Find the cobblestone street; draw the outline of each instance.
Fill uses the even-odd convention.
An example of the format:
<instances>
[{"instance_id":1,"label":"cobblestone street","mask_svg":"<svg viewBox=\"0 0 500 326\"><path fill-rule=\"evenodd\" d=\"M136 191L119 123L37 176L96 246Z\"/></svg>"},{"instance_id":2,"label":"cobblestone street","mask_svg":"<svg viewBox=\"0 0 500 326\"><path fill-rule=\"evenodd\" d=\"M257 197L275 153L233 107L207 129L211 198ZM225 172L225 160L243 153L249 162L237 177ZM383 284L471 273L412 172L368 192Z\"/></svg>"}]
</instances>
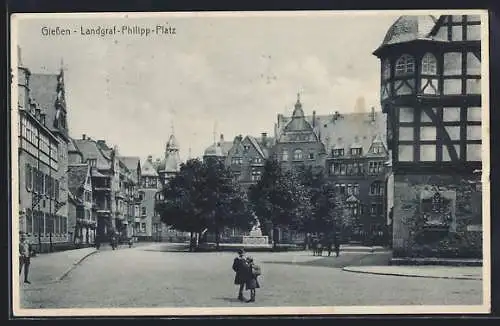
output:
<instances>
[{"instance_id":1,"label":"cobblestone street","mask_svg":"<svg viewBox=\"0 0 500 326\"><path fill-rule=\"evenodd\" d=\"M346 252L339 257L315 257L309 252L261 253L250 253L262 266L261 288L257 293L257 302L252 304L242 303L236 300L237 287L233 284L234 275L231 267L233 256L231 252L209 253L193 253L166 251L167 245L154 244L130 249L104 250L90 256L59 282L36 284L21 284L21 304L23 308L54 308L151 307L186 307L277 306L422 305L472 305L481 304L482 298L481 280L454 280L363 274L342 271L342 267L366 261L373 264L375 255L367 253ZM34 261L32 269L40 268Z\"/></svg>"}]
</instances>

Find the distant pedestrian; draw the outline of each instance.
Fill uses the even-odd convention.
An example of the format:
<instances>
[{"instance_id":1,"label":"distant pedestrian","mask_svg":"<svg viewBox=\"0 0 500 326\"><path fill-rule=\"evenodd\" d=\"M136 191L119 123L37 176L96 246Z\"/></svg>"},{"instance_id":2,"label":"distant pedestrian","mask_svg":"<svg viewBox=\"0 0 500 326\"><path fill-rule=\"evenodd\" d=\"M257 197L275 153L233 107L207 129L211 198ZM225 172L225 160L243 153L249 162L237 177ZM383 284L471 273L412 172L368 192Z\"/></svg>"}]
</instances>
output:
<instances>
[{"instance_id":1,"label":"distant pedestrian","mask_svg":"<svg viewBox=\"0 0 500 326\"><path fill-rule=\"evenodd\" d=\"M235 277L234 282L235 285L239 285L238 300L245 301L245 299L243 295L243 291L248 279L249 279L250 275L249 265L248 264L245 255L245 251L242 249L238 249L238 257L235 258L233 262L232 268L235 273Z\"/></svg>"},{"instance_id":2,"label":"distant pedestrian","mask_svg":"<svg viewBox=\"0 0 500 326\"><path fill-rule=\"evenodd\" d=\"M331 255L331 253L333 249L333 242L330 236L327 240L326 246L328 253L329 258Z\"/></svg>"},{"instance_id":3,"label":"distant pedestrian","mask_svg":"<svg viewBox=\"0 0 500 326\"><path fill-rule=\"evenodd\" d=\"M261 269L259 265L254 264L254 261L252 257L247 257L247 261L249 268L249 277L246 283L246 289L251 291L250 292L250 296L251 295L250 299L245 302L255 302L256 296L256 288L260 288L260 285L258 281L258 276L262 275L261 274Z\"/></svg>"},{"instance_id":4,"label":"distant pedestrian","mask_svg":"<svg viewBox=\"0 0 500 326\"><path fill-rule=\"evenodd\" d=\"M340 252L340 242L339 240L335 235L334 240L334 247L336 255L336 257L338 257Z\"/></svg>"},{"instance_id":5,"label":"distant pedestrian","mask_svg":"<svg viewBox=\"0 0 500 326\"><path fill-rule=\"evenodd\" d=\"M32 250L31 245L27 240L24 234L22 234L21 237L19 247L19 252L20 258L19 263L19 275L20 275L23 267L24 265L24 283L31 284L31 283L28 279L29 272L30 260L32 254Z\"/></svg>"}]
</instances>

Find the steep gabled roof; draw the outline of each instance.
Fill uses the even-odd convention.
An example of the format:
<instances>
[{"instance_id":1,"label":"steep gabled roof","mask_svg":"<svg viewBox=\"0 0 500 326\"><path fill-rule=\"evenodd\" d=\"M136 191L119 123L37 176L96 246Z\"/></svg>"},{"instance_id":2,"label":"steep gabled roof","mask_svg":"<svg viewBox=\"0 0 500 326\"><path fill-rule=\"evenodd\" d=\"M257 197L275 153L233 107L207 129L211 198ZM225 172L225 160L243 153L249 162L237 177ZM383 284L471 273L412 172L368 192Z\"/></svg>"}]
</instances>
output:
<instances>
[{"instance_id":1,"label":"steep gabled roof","mask_svg":"<svg viewBox=\"0 0 500 326\"><path fill-rule=\"evenodd\" d=\"M141 166L141 176L145 176L158 177L158 172L157 174L156 168L153 161L152 160L152 156L148 156L148 157L143 163Z\"/></svg>"},{"instance_id":2,"label":"steep gabled roof","mask_svg":"<svg viewBox=\"0 0 500 326\"><path fill-rule=\"evenodd\" d=\"M68 187L71 193L76 197L78 197L80 188L85 184L89 171L89 166L86 164L72 164L68 166Z\"/></svg>"},{"instance_id":3,"label":"steep gabled roof","mask_svg":"<svg viewBox=\"0 0 500 326\"><path fill-rule=\"evenodd\" d=\"M254 147L262 158L266 158L266 156L262 149L260 144L259 143L253 136L246 136L246 137L249 141Z\"/></svg>"},{"instance_id":4,"label":"steep gabled roof","mask_svg":"<svg viewBox=\"0 0 500 326\"><path fill-rule=\"evenodd\" d=\"M332 149L345 149L345 155L349 155L348 151L352 146L361 147L364 155L369 151L374 140L378 137L379 141L383 139L382 135L386 134L386 119L384 114L380 112L374 112L374 114L367 112L362 113L353 113L341 114L335 120L330 116L327 123L322 126L322 140L325 146L327 153L330 153ZM387 148L385 144L383 145Z\"/></svg>"},{"instance_id":5,"label":"steep gabled roof","mask_svg":"<svg viewBox=\"0 0 500 326\"><path fill-rule=\"evenodd\" d=\"M82 155L84 160L85 161L89 159L96 159L96 165L97 169L101 170L112 169L111 154L112 150L109 151L101 150L97 144L95 140L89 139L75 139L74 142L75 145Z\"/></svg>"},{"instance_id":6,"label":"steep gabled roof","mask_svg":"<svg viewBox=\"0 0 500 326\"><path fill-rule=\"evenodd\" d=\"M137 169L140 168L140 159L139 157L131 156L120 156L119 159L128 170L129 170L133 177L134 181L137 181L139 176L138 177L138 173Z\"/></svg>"},{"instance_id":7,"label":"steep gabled roof","mask_svg":"<svg viewBox=\"0 0 500 326\"><path fill-rule=\"evenodd\" d=\"M204 156L213 156L217 155L217 148L220 143L220 147L222 154L222 156L227 156L229 151L231 148L233 144L233 142L229 141L223 141L221 142L216 143L218 144L213 144L206 148L204 152Z\"/></svg>"},{"instance_id":8,"label":"steep gabled roof","mask_svg":"<svg viewBox=\"0 0 500 326\"><path fill-rule=\"evenodd\" d=\"M46 74L32 73L29 80L30 95L43 109L46 115L47 127L51 130L55 130L54 122L56 117L56 107L58 80L58 74Z\"/></svg>"}]
</instances>

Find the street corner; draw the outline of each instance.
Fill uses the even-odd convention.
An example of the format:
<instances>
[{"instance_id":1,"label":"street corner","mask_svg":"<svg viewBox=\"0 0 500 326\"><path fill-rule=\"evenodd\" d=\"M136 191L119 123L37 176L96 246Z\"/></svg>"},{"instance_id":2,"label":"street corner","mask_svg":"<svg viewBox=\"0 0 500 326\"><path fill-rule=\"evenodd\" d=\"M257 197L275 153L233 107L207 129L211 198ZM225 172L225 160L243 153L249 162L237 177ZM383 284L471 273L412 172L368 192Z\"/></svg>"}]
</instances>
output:
<instances>
[{"instance_id":1,"label":"street corner","mask_svg":"<svg viewBox=\"0 0 500 326\"><path fill-rule=\"evenodd\" d=\"M367 274L392 276L411 277L446 279L467 280L474 280L481 281L483 272L481 267L465 267L459 266L455 267L433 266L345 266L342 270L347 272Z\"/></svg>"}]
</instances>

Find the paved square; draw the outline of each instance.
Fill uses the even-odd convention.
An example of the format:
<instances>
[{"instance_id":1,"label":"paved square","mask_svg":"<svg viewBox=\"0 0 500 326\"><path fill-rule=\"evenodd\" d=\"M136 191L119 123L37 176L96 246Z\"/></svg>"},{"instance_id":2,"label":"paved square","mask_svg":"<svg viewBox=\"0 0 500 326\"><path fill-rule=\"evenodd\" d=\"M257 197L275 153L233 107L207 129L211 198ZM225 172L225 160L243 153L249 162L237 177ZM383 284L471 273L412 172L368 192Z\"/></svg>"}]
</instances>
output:
<instances>
[{"instance_id":1,"label":"paved square","mask_svg":"<svg viewBox=\"0 0 500 326\"><path fill-rule=\"evenodd\" d=\"M342 267L367 259L374 259L367 253L344 253L339 257L313 257L310 252L250 253L263 268L263 275L260 280L261 286L257 291L257 303L243 303L236 300L237 288L233 283L234 273L231 268L234 254L229 252L192 253L167 251L168 244L156 244L137 248L101 251L89 257L63 280L55 283L21 285L22 308L73 308L184 307L243 307L247 305L258 306L344 306L361 305L365 306L388 305L482 305L482 282L478 280L456 280L361 274L342 271ZM34 261L32 268L40 267Z\"/></svg>"}]
</instances>

